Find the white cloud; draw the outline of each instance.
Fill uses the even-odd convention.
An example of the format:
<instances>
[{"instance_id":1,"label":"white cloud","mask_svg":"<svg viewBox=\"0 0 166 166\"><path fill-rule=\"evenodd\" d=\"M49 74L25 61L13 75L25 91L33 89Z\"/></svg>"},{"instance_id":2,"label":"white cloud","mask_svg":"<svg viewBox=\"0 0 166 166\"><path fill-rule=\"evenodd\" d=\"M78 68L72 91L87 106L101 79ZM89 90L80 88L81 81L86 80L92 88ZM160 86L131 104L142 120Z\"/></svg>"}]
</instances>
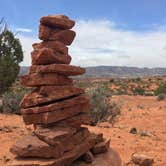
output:
<instances>
[{"instance_id":1,"label":"white cloud","mask_svg":"<svg viewBox=\"0 0 166 166\"><path fill-rule=\"evenodd\" d=\"M24 28L16 28L16 31L21 32L31 33L33 30L32 29Z\"/></svg>"},{"instance_id":2,"label":"white cloud","mask_svg":"<svg viewBox=\"0 0 166 166\"><path fill-rule=\"evenodd\" d=\"M76 38L70 48L70 54L72 57L72 64L76 65L85 66L110 65L116 66L123 65L127 66L150 67L166 67L166 30L162 27L166 27L163 25L152 31L146 32L138 32L126 30L122 30L117 27L115 23L107 20L90 20L88 21L79 21L74 29L77 34ZM37 39L30 38L21 36L21 40L24 47L25 53L25 57L24 61L21 65L30 65L31 60L29 55L31 48L32 43L37 41Z\"/></svg>"},{"instance_id":3,"label":"white cloud","mask_svg":"<svg viewBox=\"0 0 166 166\"><path fill-rule=\"evenodd\" d=\"M30 53L32 50L32 44L39 41L38 40L36 37L36 39L32 37L22 36L23 35L18 35L18 37L20 40L23 48L24 54L24 59L22 63L20 64L23 66L30 66L31 64L31 57Z\"/></svg>"}]
</instances>

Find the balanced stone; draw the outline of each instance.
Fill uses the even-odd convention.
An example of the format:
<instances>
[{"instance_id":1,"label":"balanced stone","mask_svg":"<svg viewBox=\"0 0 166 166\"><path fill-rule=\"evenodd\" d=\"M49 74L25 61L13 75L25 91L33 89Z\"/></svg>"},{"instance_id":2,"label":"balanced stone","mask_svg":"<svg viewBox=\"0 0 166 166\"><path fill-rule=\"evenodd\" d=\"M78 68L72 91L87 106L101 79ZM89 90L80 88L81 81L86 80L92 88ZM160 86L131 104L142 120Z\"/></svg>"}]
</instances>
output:
<instances>
[{"instance_id":1,"label":"balanced stone","mask_svg":"<svg viewBox=\"0 0 166 166\"><path fill-rule=\"evenodd\" d=\"M69 126L65 127L64 125L64 127L54 126L49 127L37 126L37 127L34 132L35 135L40 139L50 145L55 146L57 144L61 144L59 143L66 141L64 140L68 139L74 135L77 131L75 128Z\"/></svg>"},{"instance_id":2,"label":"balanced stone","mask_svg":"<svg viewBox=\"0 0 166 166\"><path fill-rule=\"evenodd\" d=\"M35 90L28 94L26 94L20 104L21 108L25 108L32 107L40 105L53 103L57 101L59 101L63 99L68 99L66 98L77 96L84 93L84 90L81 89L76 87L70 86L41 86L41 87Z\"/></svg>"},{"instance_id":3,"label":"balanced stone","mask_svg":"<svg viewBox=\"0 0 166 166\"><path fill-rule=\"evenodd\" d=\"M66 29L70 29L75 25L75 21L71 20L66 16L62 15L47 15L49 16L45 16L40 19L40 23L44 25L50 26L52 27Z\"/></svg>"},{"instance_id":4,"label":"balanced stone","mask_svg":"<svg viewBox=\"0 0 166 166\"><path fill-rule=\"evenodd\" d=\"M71 61L71 57L69 55L65 55L61 53L57 52L56 53L53 49L47 48L40 48L42 49L37 49L32 52L31 54L32 60L32 64L35 65L40 65L55 64L69 64Z\"/></svg>"},{"instance_id":5,"label":"balanced stone","mask_svg":"<svg viewBox=\"0 0 166 166\"><path fill-rule=\"evenodd\" d=\"M71 129L73 129L73 131L70 130L69 131L69 126L67 130L67 128L62 128L52 127L48 129L39 127L41 128L37 128L34 132L37 137L38 137L43 141L52 146L61 146L64 151L68 151L73 149L76 145L78 145L85 139L90 135L90 133L87 128L79 128L81 129L77 131L72 128L70 128Z\"/></svg>"},{"instance_id":6,"label":"balanced stone","mask_svg":"<svg viewBox=\"0 0 166 166\"><path fill-rule=\"evenodd\" d=\"M50 112L58 109L62 109L74 106L76 105L85 103L89 101L89 100L86 96L82 95L74 97L64 100L55 102L54 103L40 106L27 108L25 109L22 108L20 111L22 114L30 114L34 113L35 115L35 113Z\"/></svg>"},{"instance_id":7,"label":"balanced stone","mask_svg":"<svg viewBox=\"0 0 166 166\"><path fill-rule=\"evenodd\" d=\"M76 33L74 31L70 30L66 29L68 30L61 30L53 28L47 27L49 26L40 25L39 34L39 39L46 41L55 40L55 41L59 41L66 45L71 45L71 44L73 41L75 37Z\"/></svg>"},{"instance_id":8,"label":"balanced stone","mask_svg":"<svg viewBox=\"0 0 166 166\"><path fill-rule=\"evenodd\" d=\"M58 52L65 55L68 55L68 47L65 46L62 42L56 41L43 41L39 43L35 43L31 46L36 50L36 49L49 48L55 51L56 52Z\"/></svg>"},{"instance_id":9,"label":"balanced stone","mask_svg":"<svg viewBox=\"0 0 166 166\"><path fill-rule=\"evenodd\" d=\"M68 126L76 128L78 130L79 130L82 124L89 125L91 124L92 120L92 118L91 118L89 113L82 113L78 114L74 116L58 122L58 123L51 124L52 127L52 125L59 126ZM48 124L47 126L49 127L50 125Z\"/></svg>"},{"instance_id":10,"label":"balanced stone","mask_svg":"<svg viewBox=\"0 0 166 166\"><path fill-rule=\"evenodd\" d=\"M30 74L35 73L56 73L60 75L68 76L72 76L84 74L85 73L85 69L84 69L80 67L70 65L60 64L51 64L49 65L34 65L30 67L29 75Z\"/></svg>"},{"instance_id":11,"label":"balanced stone","mask_svg":"<svg viewBox=\"0 0 166 166\"><path fill-rule=\"evenodd\" d=\"M23 86L32 87L41 86L46 85L44 86L51 85L57 85L61 86L66 85L71 85L73 81L72 80L71 78L68 78L64 76L56 74L57 73L33 73L35 74L25 75L20 77L20 84Z\"/></svg>"},{"instance_id":12,"label":"balanced stone","mask_svg":"<svg viewBox=\"0 0 166 166\"><path fill-rule=\"evenodd\" d=\"M59 145L59 148L57 145L56 147L48 145L48 144L40 140L37 136L32 135L28 135L23 137L19 140L17 142L10 150L12 153L20 157L34 157L51 158L57 158L61 157L63 153L62 148L61 150Z\"/></svg>"},{"instance_id":13,"label":"balanced stone","mask_svg":"<svg viewBox=\"0 0 166 166\"><path fill-rule=\"evenodd\" d=\"M35 114L23 114L23 119L25 123L25 124L29 125L30 124L47 124L57 122L64 119L71 117L78 114L82 112L88 112L89 110L89 102L86 103L77 105L76 105L73 107L66 108L57 110L51 112L47 112Z\"/></svg>"},{"instance_id":14,"label":"balanced stone","mask_svg":"<svg viewBox=\"0 0 166 166\"><path fill-rule=\"evenodd\" d=\"M36 158L22 159L17 159L17 158L10 164L13 166L28 166L32 165L37 166L65 166L69 165L75 160L81 156L94 146L96 141L96 135L92 134L90 136L85 139L85 140L80 143L80 145L75 146L75 148L70 151L65 152L62 157L58 158L59 159L54 159L44 160L40 158Z\"/></svg>"},{"instance_id":15,"label":"balanced stone","mask_svg":"<svg viewBox=\"0 0 166 166\"><path fill-rule=\"evenodd\" d=\"M59 41L66 45L71 45L71 44L73 41L76 35L76 34L74 31L70 30L62 30L51 28L47 26L40 25L39 35L39 39L46 41L53 41L51 40Z\"/></svg>"}]
</instances>

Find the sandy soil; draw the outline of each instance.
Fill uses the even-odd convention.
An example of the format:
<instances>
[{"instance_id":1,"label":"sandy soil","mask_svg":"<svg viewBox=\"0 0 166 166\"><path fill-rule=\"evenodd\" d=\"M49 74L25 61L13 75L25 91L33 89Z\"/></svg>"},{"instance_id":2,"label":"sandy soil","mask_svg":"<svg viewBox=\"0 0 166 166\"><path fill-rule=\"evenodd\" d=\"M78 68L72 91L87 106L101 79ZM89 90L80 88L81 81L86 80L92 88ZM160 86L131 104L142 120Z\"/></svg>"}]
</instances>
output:
<instances>
[{"instance_id":1,"label":"sandy soil","mask_svg":"<svg viewBox=\"0 0 166 166\"><path fill-rule=\"evenodd\" d=\"M124 165L128 165L127 164L130 160L132 154L136 152L142 153L153 157L155 161L154 166L166 166L166 101L157 101L154 97L134 96L114 96L112 100L122 105L121 114L115 123L113 127L107 123L103 123L101 126L103 127L89 127L91 131L99 132L103 132L104 136L111 139L111 146L118 151L121 156ZM27 133L31 131L31 126L26 127L23 122L21 117L16 115L4 115L0 114L0 166L3 166L2 161L7 160L11 154L9 154L9 148L18 138ZM138 130L138 134L131 134L130 129L134 127ZM149 136L144 136L146 134Z\"/></svg>"}]
</instances>

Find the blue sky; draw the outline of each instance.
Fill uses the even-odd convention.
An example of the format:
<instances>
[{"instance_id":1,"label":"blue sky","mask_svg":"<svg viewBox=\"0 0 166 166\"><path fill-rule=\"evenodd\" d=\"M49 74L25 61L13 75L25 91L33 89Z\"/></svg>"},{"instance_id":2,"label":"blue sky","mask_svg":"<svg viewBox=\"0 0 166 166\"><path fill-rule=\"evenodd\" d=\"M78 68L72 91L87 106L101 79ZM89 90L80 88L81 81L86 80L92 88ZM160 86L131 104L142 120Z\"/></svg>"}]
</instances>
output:
<instances>
[{"instance_id":1,"label":"blue sky","mask_svg":"<svg viewBox=\"0 0 166 166\"><path fill-rule=\"evenodd\" d=\"M71 48L71 53L75 57L73 64L94 66L97 65L119 65L147 67L166 67L166 64L162 63L165 57L166 51L165 53L166 37L166 13L165 11L166 1L164 0L92 0L17 0L0 0L1 8L0 13L0 17L4 17L9 27L14 31L20 31L19 36L25 51L25 59L22 65L30 65L30 55L28 58L28 55L31 50L31 43L37 40L37 33L40 16L51 14L58 14L62 13L77 21L77 25L74 29L78 34L76 39ZM134 62L135 59L138 63ZM88 40L88 46L86 44ZM144 62L142 59L143 56Z\"/></svg>"}]
</instances>

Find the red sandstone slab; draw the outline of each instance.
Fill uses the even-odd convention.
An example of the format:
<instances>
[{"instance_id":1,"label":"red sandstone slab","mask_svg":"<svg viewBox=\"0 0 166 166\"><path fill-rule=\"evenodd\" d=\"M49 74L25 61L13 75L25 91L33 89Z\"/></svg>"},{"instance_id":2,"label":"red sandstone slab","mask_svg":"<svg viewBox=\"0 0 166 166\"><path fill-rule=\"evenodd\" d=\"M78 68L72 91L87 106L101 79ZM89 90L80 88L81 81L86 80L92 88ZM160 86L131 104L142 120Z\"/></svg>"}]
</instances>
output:
<instances>
[{"instance_id":1,"label":"red sandstone slab","mask_svg":"<svg viewBox=\"0 0 166 166\"><path fill-rule=\"evenodd\" d=\"M47 128L48 129L42 127L38 128L34 131L37 136L43 141L50 145L55 147L58 146L62 147L63 150L66 151L72 150L75 146L81 144L82 141L87 138L90 134L90 133L87 128L82 128L76 132L76 129L72 130L74 131L69 130L69 128L69 126L67 130L67 127L62 128L54 126L53 127L49 128L51 127ZM74 129L72 128L70 128L70 129Z\"/></svg>"},{"instance_id":2,"label":"red sandstone slab","mask_svg":"<svg viewBox=\"0 0 166 166\"><path fill-rule=\"evenodd\" d=\"M63 152L63 150L58 146L55 147L51 146L44 142L40 140L37 136L32 135L28 135L23 137L19 140L18 140L16 144L11 147L10 151L15 155L19 157L34 157L51 158L58 158L62 156Z\"/></svg>"},{"instance_id":3,"label":"red sandstone slab","mask_svg":"<svg viewBox=\"0 0 166 166\"><path fill-rule=\"evenodd\" d=\"M80 67L70 65L60 64L51 64L49 65L34 65L30 67L30 72L29 72L30 74L35 73L55 73L66 76L71 76L80 75L85 73L85 69L84 69Z\"/></svg>"},{"instance_id":4,"label":"red sandstone slab","mask_svg":"<svg viewBox=\"0 0 166 166\"><path fill-rule=\"evenodd\" d=\"M89 111L89 102L86 103L67 108L56 110L52 112L48 112L36 114L23 114L23 119L25 123L25 124L29 125L30 124L48 124L57 122L68 118L83 112L85 113Z\"/></svg>"},{"instance_id":5,"label":"red sandstone slab","mask_svg":"<svg viewBox=\"0 0 166 166\"><path fill-rule=\"evenodd\" d=\"M20 84L23 86L32 87L43 86L52 85L59 86L68 85L72 85L72 79L66 77L61 75L59 75L55 73L33 73L35 74L25 75L20 77Z\"/></svg>"},{"instance_id":6,"label":"red sandstone slab","mask_svg":"<svg viewBox=\"0 0 166 166\"><path fill-rule=\"evenodd\" d=\"M34 50L31 54L32 60L32 64L35 65L41 65L56 64L69 64L71 61L71 57L68 55L62 54L58 52L56 52L52 49L48 48L41 48L43 49L38 49Z\"/></svg>"},{"instance_id":7,"label":"red sandstone slab","mask_svg":"<svg viewBox=\"0 0 166 166\"><path fill-rule=\"evenodd\" d=\"M45 25L57 28L67 29L71 29L75 24L75 21L71 20L66 16L62 15L47 15L49 16L45 16L40 19L40 23Z\"/></svg>"},{"instance_id":8,"label":"red sandstone slab","mask_svg":"<svg viewBox=\"0 0 166 166\"><path fill-rule=\"evenodd\" d=\"M32 45L35 50L38 49L48 48L54 50L56 52L58 52L65 55L68 55L68 47L65 46L62 42L56 41L42 41L44 42L36 43L35 43Z\"/></svg>"},{"instance_id":9,"label":"red sandstone slab","mask_svg":"<svg viewBox=\"0 0 166 166\"><path fill-rule=\"evenodd\" d=\"M80 145L76 146L75 147L75 148L70 151L67 152L63 154L63 156L57 159L44 160L39 158L20 159L16 159L9 165L14 166L65 166L69 165L78 158L88 151L94 146L96 141L95 142L96 136L92 134L88 137L83 141L82 141Z\"/></svg>"},{"instance_id":10,"label":"red sandstone slab","mask_svg":"<svg viewBox=\"0 0 166 166\"><path fill-rule=\"evenodd\" d=\"M76 33L74 31L70 30L61 30L48 27L49 26L40 25L39 34L39 39L46 41L57 41L61 42L66 45L71 45L71 44L73 41L76 35Z\"/></svg>"},{"instance_id":11,"label":"red sandstone slab","mask_svg":"<svg viewBox=\"0 0 166 166\"><path fill-rule=\"evenodd\" d=\"M65 153L62 157L61 159L60 157L59 162L57 159L57 162L55 166L61 166L57 164L59 164L64 165L62 164L66 165L70 165L70 164L81 156L95 145L96 139L96 135L91 134L90 136L85 139L85 140L80 143L82 144L77 145L74 149L70 151Z\"/></svg>"},{"instance_id":12,"label":"red sandstone slab","mask_svg":"<svg viewBox=\"0 0 166 166\"><path fill-rule=\"evenodd\" d=\"M50 125L61 126L68 126L76 128L78 130L80 129L81 125L85 124L86 125L90 125L92 121L92 119L90 115L88 114L90 113L81 113L79 114L74 116L67 119L61 121L57 123L52 124ZM101 140L101 136L99 136L98 140ZM46 126L49 127L49 125Z\"/></svg>"},{"instance_id":13,"label":"red sandstone slab","mask_svg":"<svg viewBox=\"0 0 166 166\"><path fill-rule=\"evenodd\" d=\"M121 166L122 164L121 158L120 157L118 153L114 149L110 148L108 152L103 154L97 155L94 160L92 164L88 165L89 166ZM38 158L32 159L33 158L29 159L19 159L21 160L15 159L10 166L62 166L60 165L54 165L55 163L54 159L44 160ZM87 164L79 161L72 164L70 165L74 166L87 166Z\"/></svg>"},{"instance_id":14,"label":"red sandstone slab","mask_svg":"<svg viewBox=\"0 0 166 166\"><path fill-rule=\"evenodd\" d=\"M81 89L76 87L70 86L45 86L41 87L32 92L33 93L27 94L25 95L21 103L20 104L21 108L26 108L30 107L39 106L44 104L48 104L52 102L52 103L64 99L65 101L65 99L73 96L77 96L84 93L84 90ZM42 110L41 112L43 112Z\"/></svg>"},{"instance_id":15,"label":"red sandstone slab","mask_svg":"<svg viewBox=\"0 0 166 166\"><path fill-rule=\"evenodd\" d=\"M46 105L42 106L35 107L23 109L20 110L22 114L27 114L38 113L47 112L56 111L54 110L70 107L76 105L82 104L88 102L88 98L86 96L82 95L78 96L71 98L61 101Z\"/></svg>"},{"instance_id":16,"label":"red sandstone slab","mask_svg":"<svg viewBox=\"0 0 166 166\"><path fill-rule=\"evenodd\" d=\"M67 140L75 134L77 130L75 128L67 126L67 127L52 126L50 127L37 126L37 127L34 132L35 135L40 139L48 144L52 146L55 146L63 143L60 142L63 142Z\"/></svg>"},{"instance_id":17,"label":"red sandstone slab","mask_svg":"<svg viewBox=\"0 0 166 166\"><path fill-rule=\"evenodd\" d=\"M78 132L76 133L71 137L67 139L65 139L62 143L62 147L65 147L65 151L69 151L74 149L76 147L74 146L79 146L85 139L86 141L86 138L90 136L90 133L88 129L86 128L81 127L80 130L76 131Z\"/></svg>"}]
</instances>

